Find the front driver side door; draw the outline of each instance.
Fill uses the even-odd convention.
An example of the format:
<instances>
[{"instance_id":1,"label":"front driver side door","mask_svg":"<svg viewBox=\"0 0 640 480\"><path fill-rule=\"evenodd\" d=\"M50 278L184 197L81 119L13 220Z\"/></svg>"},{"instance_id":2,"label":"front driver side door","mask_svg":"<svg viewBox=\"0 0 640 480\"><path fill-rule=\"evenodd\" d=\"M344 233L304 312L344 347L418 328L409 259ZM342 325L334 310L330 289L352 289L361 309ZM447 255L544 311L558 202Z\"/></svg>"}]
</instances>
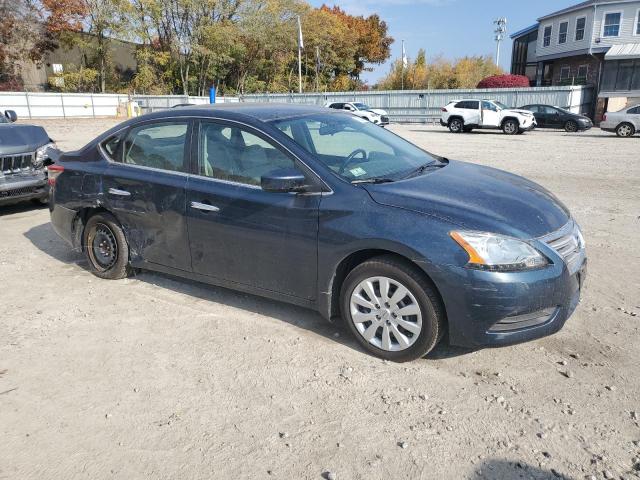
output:
<instances>
[{"instance_id":1,"label":"front driver side door","mask_svg":"<svg viewBox=\"0 0 640 480\"><path fill-rule=\"evenodd\" d=\"M295 160L278 145L259 132L249 127L231 122L202 120L198 125L196 142L197 160L194 174L189 177L187 191L188 225L193 272L238 284L309 300L315 299L317 279L317 244L320 195L264 192L259 185L261 176L282 168L300 167Z\"/></svg>"}]
</instances>

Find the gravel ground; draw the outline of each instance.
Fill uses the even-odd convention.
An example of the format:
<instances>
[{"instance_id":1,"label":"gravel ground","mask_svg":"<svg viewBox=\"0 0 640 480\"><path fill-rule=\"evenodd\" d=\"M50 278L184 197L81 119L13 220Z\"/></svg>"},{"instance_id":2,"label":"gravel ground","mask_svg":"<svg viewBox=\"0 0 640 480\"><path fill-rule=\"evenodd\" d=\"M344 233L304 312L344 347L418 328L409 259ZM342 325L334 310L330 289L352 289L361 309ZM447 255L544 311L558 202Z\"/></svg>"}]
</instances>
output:
<instances>
[{"instance_id":1,"label":"gravel ground","mask_svg":"<svg viewBox=\"0 0 640 480\"><path fill-rule=\"evenodd\" d=\"M390 129L443 156L494 166L527 176L553 191L569 206L585 232L589 258L589 275L580 307L561 332L549 338L508 348L472 352L442 345L426 359L401 365L381 361L362 352L345 330L325 322L317 313L277 302L152 273L121 281L103 281L88 273L85 261L52 232L47 209L29 205L0 209L0 276L3 294L0 321L0 479L267 478L299 479L586 478L640 478L640 294L638 241L640 237L640 137L624 140L597 130L576 134L537 131L513 138L489 131L456 136L439 127L394 126ZM114 120L40 121L64 150L78 147L113 124Z\"/></svg>"}]
</instances>

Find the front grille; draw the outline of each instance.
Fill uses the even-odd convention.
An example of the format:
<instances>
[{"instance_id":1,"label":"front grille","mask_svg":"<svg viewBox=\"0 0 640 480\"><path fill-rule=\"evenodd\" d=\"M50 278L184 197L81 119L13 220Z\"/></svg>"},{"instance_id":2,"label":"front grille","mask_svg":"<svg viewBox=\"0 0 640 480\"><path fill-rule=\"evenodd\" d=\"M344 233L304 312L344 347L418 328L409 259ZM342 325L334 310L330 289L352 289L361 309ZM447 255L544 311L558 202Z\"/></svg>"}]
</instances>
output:
<instances>
[{"instance_id":1,"label":"front grille","mask_svg":"<svg viewBox=\"0 0 640 480\"><path fill-rule=\"evenodd\" d=\"M0 191L0 198L8 198L29 195L34 194L38 192L38 189L40 189L43 187L22 187L24 188L11 189L13 190Z\"/></svg>"},{"instance_id":2,"label":"front grille","mask_svg":"<svg viewBox=\"0 0 640 480\"><path fill-rule=\"evenodd\" d=\"M571 221L559 230L540 239L561 256L569 269L573 273L577 268L584 255L584 247L579 228L575 222Z\"/></svg>"},{"instance_id":3,"label":"front grille","mask_svg":"<svg viewBox=\"0 0 640 480\"><path fill-rule=\"evenodd\" d=\"M0 156L0 172L5 175L27 171L31 170L33 166L33 162L35 155L34 151L29 153L25 153L10 155L6 155Z\"/></svg>"}]
</instances>

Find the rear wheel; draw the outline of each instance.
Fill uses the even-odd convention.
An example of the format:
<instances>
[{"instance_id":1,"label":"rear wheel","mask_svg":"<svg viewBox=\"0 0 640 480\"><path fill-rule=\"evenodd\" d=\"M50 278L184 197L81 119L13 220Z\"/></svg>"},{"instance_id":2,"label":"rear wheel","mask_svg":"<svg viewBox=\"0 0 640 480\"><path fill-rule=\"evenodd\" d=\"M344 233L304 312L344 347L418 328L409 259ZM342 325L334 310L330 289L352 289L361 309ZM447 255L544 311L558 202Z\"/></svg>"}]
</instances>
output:
<instances>
[{"instance_id":1,"label":"rear wheel","mask_svg":"<svg viewBox=\"0 0 640 480\"><path fill-rule=\"evenodd\" d=\"M513 135L517 134L519 130L519 126L518 122L512 119L507 119L503 124L502 129L505 134L509 135Z\"/></svg>"},{"instance_id":2,"label":"rear wheel","mask_svg":"<svg viewBox=\"0 0 640 480\"><path fill-rule=\"evenodd\" d=\"M616 128L616 132L617 136L622 137L630 137L634 135L635 133L635 129L633 125L629 123L622 123Z\"/></svg>"},{"instance_id":3,"label":"rear wheel","mask_svg":"<svg viewBox=\"0 0 640 480\"><path fill-rule=\"evenodd\" d=\"M575 121L571 120L570 120L566 122L564 127L566 132L573 133L578 131L578 125Z\"/></svg>"},{"instance_id":4,"label":"rear wheel","mask_svg":"<svg viewBox=\"0 0 640 480\"><path fill-rule=\"evenodd\" d=\"M106 213L101 213L93 216L88 220L84 230L84 239L83 243L92 273L101 278L108 279L121 279L127 277L130 272L128 263L129 257L129 248L123 230L113 215Z\"/></svg>"},{"instance_id":5,"label":"rear wheel","mask_svg":"<svg viewBox=\"0 0 640 480\"><path fill-rule=\"evenodd\" d=\"M383 256L366 261L350 272L343 284L341 292L341 305L343 318L359 343L368 351L381 358L398 362L410 361L422 357L432 350L442 337L444 330L444 312L437 294L432 284L414 267L391 256Z\"/></svg>"},{"instance_id":6,"label":"rear wheel","mask_svg":"<svg viewBox=\"0 0 640 480\"><path fill-rule=\"evenodd\" d=\"M464 122L459 118L454 118L449 121L449 125L448 125L450 132L455 133L460 133L463 131L464 127Z\"/></svg>"}]
</instances>

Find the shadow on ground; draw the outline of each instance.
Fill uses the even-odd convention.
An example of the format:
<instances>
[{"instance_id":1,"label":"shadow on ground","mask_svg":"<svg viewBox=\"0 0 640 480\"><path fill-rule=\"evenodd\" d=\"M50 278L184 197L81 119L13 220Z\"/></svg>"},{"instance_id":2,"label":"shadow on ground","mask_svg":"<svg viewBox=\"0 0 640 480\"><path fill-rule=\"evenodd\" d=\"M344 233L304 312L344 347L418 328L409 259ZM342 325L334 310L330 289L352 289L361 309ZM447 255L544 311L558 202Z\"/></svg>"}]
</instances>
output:
<instances>
[{"instance_id":1,"label":"shadow on ground","mask_svg":"<svg viewBox=\"0 0 640 480\"><path fill-rule=\"evenodd\" d=\"M328 323L320 314L312 310L250 294L243 293L182 278L149 271L137 271L132 275L136 279L158 287L167 289L202 300L225 304L234 308L245 310L275 318L300 328L316 333L362 353L367 354L352 337L350 332L340 323ZM85 258L81 253L74 250L55 234L51 223L44 223L28 230L24 235L34 246L56 260L66 264L75 264L79 268L88 270ZM436 348L424 358L431 359L447 359L466 354L473 350L450 346L445 338Z\"/></svg>"},{"instance_id":2,"label":"shadow on ground","mask_svg":"<svg viewBox=\"0 0 640 480\"><path fill-rule=\"evenodd\" d=\"M27 201L11 205L0 207L0 217L10 215L18 215L22 213L32 212L33 211L47 209L48 206L39 202Z\"/></svg>"},{"instance_id":3,"label":"shadow on ground","mask_svg":"<svg viewBox=\"0 0 640 480\"><path fill-rule=\"evenodd\" d=\"M520 461L519 462L509 461L501 459L487 459L480 464L476 469L468 478L471 480L507 480L516 479L539 480L573 480L573 478L565 475L553 469L547 470L532 466Z\"/></svg>"}]
</instances>

